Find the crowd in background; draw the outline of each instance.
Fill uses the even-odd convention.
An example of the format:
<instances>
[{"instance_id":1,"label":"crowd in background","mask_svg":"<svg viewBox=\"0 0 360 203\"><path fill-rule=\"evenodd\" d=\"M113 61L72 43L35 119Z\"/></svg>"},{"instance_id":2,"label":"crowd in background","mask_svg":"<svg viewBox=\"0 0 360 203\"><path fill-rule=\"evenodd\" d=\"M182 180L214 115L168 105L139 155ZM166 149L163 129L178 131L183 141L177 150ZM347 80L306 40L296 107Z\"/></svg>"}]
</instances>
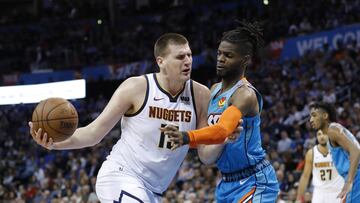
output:
<instances>
[{"instance_id":1,"label":"crowd in background","mask_svg":"<svg viewBox=\"0 0 360 203\"><path fill-rule=\"evenodd\" d=\"M47 69L57 70L68 69L79 69L85 66L91 66L105 64L127 63L146 59L153 62L153 44L162 32L176 32L183 33L189 39L194 54L199 54L209 49L215 49L222 32L234 26L235 19L247 19L253 21L257 20L263 22L265 37L267 42L281 38L301 35L333 28L342 25L352 24L360 21L360 5L358 1L341 0L297 1L293 0L287 1L271 0L268 5L263 5L262 1L240 1L228 0L220 2L213 0L209 1L179 0L168 1L158 0L117 1L113 0L104 1L100 0L83 1L59 0L45 0L40 2L33 14L26 14L30 9L10 8L4 7L4 12L0 16L0 67L3 72L12 72L17 71L26 72Z\"/></svg>"},{"instance_id":2,"label":"crowd in background","mask_svg":"<svg viewBox=\"0 0 360 203\"><path fill-rule=\"evenodd\" d=\"M233 16L262 19L265 15L269 17L265 27L268 40L313 32L359 21L359 1L327 1L326 9L321 5L326 1L289 1L285 4L277 1L262 10L253 5L246 8L229 9L225 6L216 9L207 4L190 7L195 1L175 1L168 11L163 13L150 6L139 8L134 7L132 11L123 11L129 22L119 17L119 24L114 27L107 24L105 7L90 7L99 1L93 1L82 1L72 4L68 1L43 1L48 3L44 20L20 26L8 25L22 20L18 15L2 17L0 32L0 71L3 66L14 68L10 70L25 71L46 68L58 69L69 68L80 68L85 65L95 65L101 63L122 63L145 59L152 60L152 45L159 34L170 30L186 34L190 41L193 52L198 53L216 48L220 34L232 24L229 20ZM349 129L360 140L360 91L356 83L360 75L360 49L355 41L340 43L335 51L326 46L316 51L307 53L299 59L280 62L272 60L256 60L247 71L247 79L259 89L264 99L264 110L261 115L262 123L262 143L276 172L281 191L278 202L295 202L297 185L304 165L304 152L316 144L315 132L310 129L308 121L309 103L321 100L334 104L337 108L339 122ZM0 194L0 201L29 202L98 202L94 189L97 172L112 147L121 136L119 123L101 143L91 148L67 151L47 151L36 144L29 134L27 124L35 105L17 105L15 106L0 106ZM164 194L163 202L214 202L214 190L221 177L214 164L207 167L199 161L195 151L190 151L169 188ZM107 103L108 96L73 101L79 113L80 126L84 126L96 118ZM217 80L214 74L215 56L210 53L206 63L193 72L193 78L208 86ZM83 8L89 9L104 19L103 24L90 20ZM136 17L141 20L140 10L152 18L146 18L146 23L135 23L130 20ZM308 200L312 197L310 189L306 196ZM166 5L161 1L154 1L160 5ZM235 1L225 1L230 4ZM15 33L12 29L18 29Z\"/></svg>"},{"instance_id":3,"label":"crowd in background","mask_svg":"<svg viewBox=\"0 0 360 203\"><path fill-rule=\"evenodd\" d=\"M264 97L265 107L262 113L262 138L263 146L276 171L281 191L279 200L293 200L296 196L296 188L304 163L304 152L316 144L315 132L310 129L307 121L309 112L308 105L311 101L320 100L332 103L337 107L338 121L349 129L359 140L360 136L360 102L359 89L355 86L360 74L360 55L359 48L354 48L348 43L336 50L321 50L308 54L300 59L281 63L268 61L252 66L248 71L248 80L258 87ZM28 132L27 122L30 117L33 105L20 105L15 106L1 106L0 111L0 154L3 158L0 162L0 200L16 199L34 202L70 202L96 202L94 187L97 171L114 144L121 136L120 127L116 126L112 132L97 146L80 150L64 151L48 151L35 144ZM164 202L214 202L214 190L220 176L215 166L205 166L199 161L195 151L191 151L181 167L178 174L169 188L164 194ZM79 112L81 127L97 117L108 101L105 97L75 101L75 105Z\"/></svg>"}]
</instances>

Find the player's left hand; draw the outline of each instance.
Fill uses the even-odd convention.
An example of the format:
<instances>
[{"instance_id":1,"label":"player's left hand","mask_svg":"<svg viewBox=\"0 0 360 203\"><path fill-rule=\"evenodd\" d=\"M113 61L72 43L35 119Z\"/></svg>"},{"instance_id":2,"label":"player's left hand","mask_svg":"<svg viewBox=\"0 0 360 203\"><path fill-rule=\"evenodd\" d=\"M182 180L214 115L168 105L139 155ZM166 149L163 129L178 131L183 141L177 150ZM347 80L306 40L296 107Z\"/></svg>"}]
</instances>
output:
<instances>
[{"instance_id":1,"label":"player's left hand","mask_svg":"<svg viewBox=\"0 0 360 203\"><path fill-rule=\"evenodd\" d=\"M160 128L160 131L164 133L167 137L168 135L169 141L170 141L172 145L171 150L174 150L188 143L184 143L184 135L183 133L179 131L178 126L173 125L169 124L168 124L164 127Z\"/></svg>"},{"instance_id":2,"label":"player's left hand","mask_svg":"<svg viewBox=\"0 0 360 203\"><path fill-rule=\"evenodd\" d=\"M352 187L353 184L350 182L346 182L341 191L337 197L338 198L340 198L342 200L346 197L347 193L351 191Z\"/></svg>"}]
</instances>

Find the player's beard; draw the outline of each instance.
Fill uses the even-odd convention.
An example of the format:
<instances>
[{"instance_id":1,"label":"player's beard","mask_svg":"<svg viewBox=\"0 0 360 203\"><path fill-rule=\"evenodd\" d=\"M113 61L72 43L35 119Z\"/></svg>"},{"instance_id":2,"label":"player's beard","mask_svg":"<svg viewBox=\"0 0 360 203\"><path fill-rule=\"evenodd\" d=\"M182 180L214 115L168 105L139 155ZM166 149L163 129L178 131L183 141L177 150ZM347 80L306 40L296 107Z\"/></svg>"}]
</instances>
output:
<instances>
[{"instance_id":1,"label":"player's beard","mask_svg":"<svg viewBox=\"0 0 360 203\"><path fill-rule=\"evenodd\" d=\"M242 75L242 70L239 68L231 68L231 69L220 72L218 72L218 75L221 79L226 80L240 79L241 73Z\"/></svg>"}]
</instances>

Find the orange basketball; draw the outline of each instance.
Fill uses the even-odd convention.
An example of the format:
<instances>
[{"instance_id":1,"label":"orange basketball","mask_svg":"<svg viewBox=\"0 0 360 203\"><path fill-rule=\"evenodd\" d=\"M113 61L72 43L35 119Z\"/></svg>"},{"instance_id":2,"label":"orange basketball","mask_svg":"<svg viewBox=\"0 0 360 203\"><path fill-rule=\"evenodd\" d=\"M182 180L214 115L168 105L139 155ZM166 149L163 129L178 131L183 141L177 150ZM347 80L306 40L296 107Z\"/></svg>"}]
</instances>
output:
<instances>
[{"instance_id":1,"label":"orange basketball","mask_svg":"<svg viewBox=\"0 0 360 203\"><path fill-rule=\"evenodd\" d=\"M78 125L78 115L76 110L74 106L68 101L62 98L49 98L42 101L38 104L34 110L32 116L33 128L36 132L40 128L45 132L52 138L54 142L62 141L66 139L72 135L76 129Z\"/></svg>"}]
</instances>

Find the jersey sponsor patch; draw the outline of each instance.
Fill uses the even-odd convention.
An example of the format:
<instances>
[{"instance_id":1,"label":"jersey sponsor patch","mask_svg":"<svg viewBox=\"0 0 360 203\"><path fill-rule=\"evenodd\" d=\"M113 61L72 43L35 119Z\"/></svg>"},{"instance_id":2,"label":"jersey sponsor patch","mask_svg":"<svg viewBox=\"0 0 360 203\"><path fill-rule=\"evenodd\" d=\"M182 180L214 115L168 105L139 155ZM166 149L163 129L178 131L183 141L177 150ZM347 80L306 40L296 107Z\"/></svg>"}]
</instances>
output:
<instances>
[{"instance_id":1,"label":"jersey sponsor patch","mask_svg":"<svg viewBox=\"0 0 360 203\"><path fill-rule=\"evenodd\" d=\"M226 97L222 97L218 102L218 107L221 108L226 104Z\"/></svg>"}]
</instances>

